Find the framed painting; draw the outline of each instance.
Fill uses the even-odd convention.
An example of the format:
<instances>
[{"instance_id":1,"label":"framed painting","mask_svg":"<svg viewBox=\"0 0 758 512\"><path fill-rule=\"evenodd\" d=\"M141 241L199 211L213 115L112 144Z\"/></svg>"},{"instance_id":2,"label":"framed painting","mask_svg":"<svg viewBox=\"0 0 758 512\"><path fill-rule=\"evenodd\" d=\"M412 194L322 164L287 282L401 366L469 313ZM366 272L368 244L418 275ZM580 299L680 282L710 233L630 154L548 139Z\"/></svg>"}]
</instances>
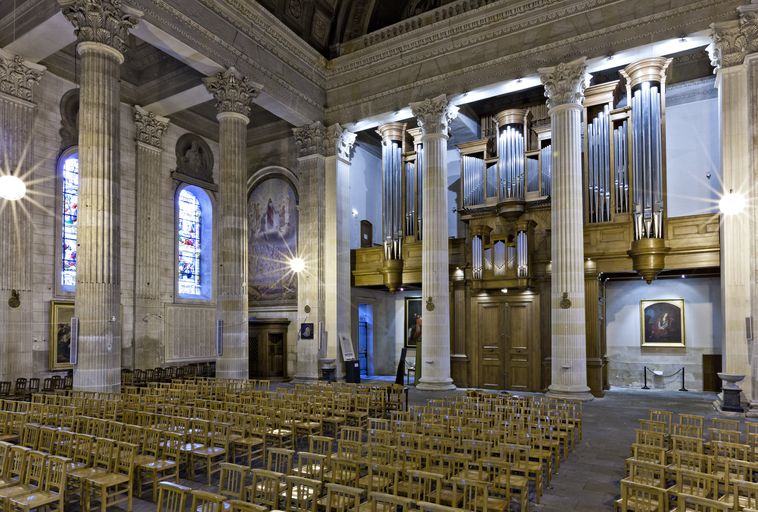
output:
<instances>
[{"instance_id":1,"label":"framed painting","mask_svg":"<svg viewBox=\"0 0 758 512\"><path fill-rule=\"evenodd\" d=\"M51 303L51 318L49 342L49 369L53 371L71 369L73 368L72 357L72 341L71 320L74 315L74 301L53 300Z\"/></svg>"},{"instance_id":2,"label":"framed painting","mask_svg":"<svg viewBox=\"0 0 758 512\"><path fill-rule=\"evenodd\" d=\"M685 347L684 299L671 299L669 300L640 300L641 330L641 347Z\"/></svg>"},{"instance_id":3,"label":"framed painting","mask_svg":"<svg viewBox=\"0 0 758 512\"><path fill-rule=\"evenodd\" d=\"M422 341L422 301L421 297L405 297L405 333L404 346L411 348L415 348L418 342Z\"/></svg>"}]
</instances>

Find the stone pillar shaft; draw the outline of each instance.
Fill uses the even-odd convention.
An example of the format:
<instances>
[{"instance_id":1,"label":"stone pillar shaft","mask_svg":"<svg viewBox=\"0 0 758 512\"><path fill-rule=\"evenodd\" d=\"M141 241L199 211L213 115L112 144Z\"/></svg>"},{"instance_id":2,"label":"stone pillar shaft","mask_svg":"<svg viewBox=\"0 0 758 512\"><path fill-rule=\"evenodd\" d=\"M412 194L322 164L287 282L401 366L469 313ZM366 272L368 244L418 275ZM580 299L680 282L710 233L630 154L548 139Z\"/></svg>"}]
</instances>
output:
<instances>
[{"instance_id":1,"label":"stone pillar shaft","mask_svg":"<svg viewBox=\"0 0 758 512\"><path fill-rule=\"evenodd\" d=\"M22 200L13 202L0 199L0 260L3 264L0 268L0 326L0 380L11 380L33 374L33 334L32 330L33 314L32 292L33 234L31 216L33 208ZM27 194L33 193L33 186L28 184L34 180L32 142L33 126L36 113L36 105L33 101L32 86L38 84L44 70L42 66L25 62L22 57L10 55L0 49L0 90L5 91L0 94L0 175L10 174L20 178L28 185ZM11 307L7 302L14 289L18 293L20 301L19 307Z\"/></svg>"},{"instance_id":2,"label":"stone pillar shaft","mask_svg":"<svg viewBox=\"0 0 758 512\"><path fill-rule=\"evenodd\" d=\"M135 264L134 329L134 366L138 368L152 368L160 365L163 361L163 354L161 344L163 334L162 305L160 294L160 250L161 240L160 225L162 137L168 126L168 120L135 106L135 123L137 130L136 159L136 191Z\"/></svg>"},{"instance_id":3,"label":"stone pillar shaft","mask_svg":"<svg viewBox=\"0 0 758 512\"><path fill-rule=\"evenodd\" d=\"M457 115L457 108L450 106L445 95L410 105L422 130L422 141L424 146L423 177L423 203L424 235L422 241L422 338L421 377L417 385L418 389L439 390L454 389L450 371L450 325L448 215L447 192L447 146L449 122Z\"/></svg>"},{"instance_id":4,"label":"stone pillar shaft","mask_svg":"<svg viewBox=\"0 0 758 512\"><path fill-rule=\"evenodd\" d=\"M549 393L556 396L589 399L593 398L587 386L583 230L582 193L581 103L584 89L589 81L584 58L573 62L539 70L544 85L550 111L553 155L553 175L551 205L551 240L552 262L551 289L551 316L552 334L551 371L552 376Z\"/></svg>"},{"instance_id":5,"label":"stone pillar shaft","mask_svg":"<svg viewBox=\"0 0 758 512\"><path fill-rule=\"evenodd\" d=\"M116 391L120 383L121 356L120 265L120 112L120 68L123 58L120 52L102 43L82 42L78 47L81 62L79 159L80 165L77 272L75 316L79 318L78 362L74 376L74 388L85 391Z\"/></svg>"},{"instance_id":6,"label":"stone pillar shaft","mask_svg":"<svg viewBox=\"0 0 758 512\"><path fill-rule=\"evenodd\" d=\"M205 80L206 86L217 101L219 127L220 175L220 201L218 229L220 245L218 280L217 318L223 322L222 353L217 359L216 376L220 378L247 379L249 370L248 351L248 260L247 199L247 173L246 142L251 102L261 89L260 85L252 83L233 68L229 69Z\"/></svg>"}]
</instances>

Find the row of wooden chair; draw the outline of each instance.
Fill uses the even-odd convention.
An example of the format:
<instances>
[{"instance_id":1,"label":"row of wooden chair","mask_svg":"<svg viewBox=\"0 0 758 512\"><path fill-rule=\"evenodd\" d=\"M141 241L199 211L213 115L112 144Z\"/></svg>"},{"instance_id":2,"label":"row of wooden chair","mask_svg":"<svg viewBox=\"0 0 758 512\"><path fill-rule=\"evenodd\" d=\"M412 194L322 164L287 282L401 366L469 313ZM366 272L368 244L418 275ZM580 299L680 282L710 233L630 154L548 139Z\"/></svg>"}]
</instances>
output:
<instances>
[{"instance_id":1,"label":"row of wooden chair","mask_svg":"<svg viewBox=\"0 0 758 512\"><path fill-rule=\"evenodd\" d=\"M28 511L43 508L55 507L55 510L63 511L66 483L66 466L68 462L66 458L48 455L44 453L8 443L0 442L0 509L10 512L11 510Z\"/></svg>"}]
</instances>

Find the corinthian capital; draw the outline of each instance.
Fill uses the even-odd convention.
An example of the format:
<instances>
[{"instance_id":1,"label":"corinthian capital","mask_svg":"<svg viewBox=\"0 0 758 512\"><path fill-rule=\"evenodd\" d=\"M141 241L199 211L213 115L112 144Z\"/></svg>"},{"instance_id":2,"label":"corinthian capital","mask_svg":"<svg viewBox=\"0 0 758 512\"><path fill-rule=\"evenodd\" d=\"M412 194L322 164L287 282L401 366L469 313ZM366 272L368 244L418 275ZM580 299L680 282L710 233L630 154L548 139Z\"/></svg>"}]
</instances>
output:
<instances>
[{"instance_id":1,"label":"corinthian capital","mask_svg":"<svg viewBox=\"0 0 758 512\"><path fill-rule=\"evenodd\" d=\"M158 116L153 112L147 111L138 106L134 106L134 116L136 131L136 141L161 149L163 136L167 130L169 122L167 118Z\"/></svg>"},{"instance_id":2,"label":"corinthian capital","mask_svg":"<svg viewBox=\"0 0 758 512\"><path fill-rule=\"evenodd\" d=\"M356 134L344 129L338 124L330 125L326 130L326 136L324 150L325 156L331 156L335 155L347 161L351 160L351 154L352 148L356 139Z\"/></svg>"},{"instance_id":3,"label":"corinthian capital","mask_svg":"<svg viewBox=\"0 0 758 512\"><path fill-rule=\"evenodd\" d=\"M746 55L747 41L745 35L740 28L740 22L736 20L731 21L711 24L711 36L712 42L707 48L710 57L711 63L716 70L723 67L728 67L742 64Z\"/></svg>"},{"instance_id":4,"label":"corinthian capital","mask_svg":"<svg viewBox=\"0 0 758 512\"><path fill-rule=\"evenodd\" d=\"M326 129L321 122L316 122L302 127L293 128L293 133L298 153L298 157L303 157L318 154L322 154L326 137Z\"/></svg>"},{"instance_id":5,"label":"corinthian capital","mask_svg":"<svg viewBox=\"0 0 758 512\"><path fill-rule=\"evenodd\" d=\"M205 86L215 99L217 108L219 113L225 113L229 112L236 113L249 117L252 102L262 90L263 86L253 82L237 71L233 66L223 71L219 72L215 75L204 79Z\"/></svg>"},{"instance_id":6,"label":"corinthian capital","mask_svg":"<svg viewBox=\"0 0 758 512\"><path fill-rule=\"evenodd\" d=\"M410 107L414 116L417 117L418 123L424 134L440 133L446 135L451 121L457 117L458 113L458 107L449 104L445 95L441 95L434 98L428 98L420 102L411 103Z\"/></svg>"},{"instance_id":7,"label":"corinthian capital","mask_svg":"<svg viewBox=\"0 0 758 512\"><path fill-rule=\"evenodd\" d=\"M129 30L135 26L143 13L136 10L122 5L121 0L59 0L64 15L74 26L76 36L80 42L93 42L105 44L122 53L126 51Z\"/></svg>"},{"instance_id":8,"label":"corinthian capital","mask_svg":"<svg viewBox=\"0 0 758 512\"><path fill-rule=\"evenodd\" d=\"M566 104L576 104L581 105L584 97L584 91L589 84L591 77L587 72L586 58L582 57L571 62L561 63L556 66L537 69L545 89L545 94L547 98L547 104L549 109Z\"/></svg>"},{"instance_id":9,"label":"corinthian capital","mask_svg":"<svg viewBox=\"0 0 758 512\"><path fill-rule=\"evenodd\" d=\"M33 98L33 88L40 80L45 69L44 67L36 64L25 62L21 56L11 54L0 49L0 92L31 102Z\"/></svg>"},{"instance_id":10,"label":"corinthian capital","mask_svg":"<svg viewBox=\"0 0 758 512\"><path fill-rule=\"evenodd\" d=\"M746 53L750 54L758 52L758 3L753 3L738 7L738 10L740 14L740 30L746 39Z\"/></svg>"}]
</instances>

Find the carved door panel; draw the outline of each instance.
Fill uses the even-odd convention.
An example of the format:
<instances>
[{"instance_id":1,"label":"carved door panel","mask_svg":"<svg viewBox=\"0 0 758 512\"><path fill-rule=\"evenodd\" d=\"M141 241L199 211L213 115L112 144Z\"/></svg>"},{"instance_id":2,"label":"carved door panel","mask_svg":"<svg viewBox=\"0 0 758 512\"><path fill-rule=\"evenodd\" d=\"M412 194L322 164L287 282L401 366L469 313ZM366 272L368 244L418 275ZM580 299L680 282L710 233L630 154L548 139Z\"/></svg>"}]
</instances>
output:
<instances>
[{"instance_id":1,"label":"carved door panel","mask_svg":"<svg viewBox=\"0 0 758 512\"><path fill-rule=\"evenodd\" d=\"M479 355L479 387L490 389L504 389L504 375L503 330L502 319L505 304L489 303L484 304L478 304L477 317L479 334L478 339L479 345L478 349Z\"/></svg>"},{"instance_id":2,"label":"carved door panel","mask_svg":"<svg viewBox=\"0 0 758 512\"><path fill-rule=\"evenodd\" d=\"M507 355L506 383L508 389L517 390L530 390L532 377L531 373L533 344L537 341L532 328L533 302L510 302L507 307L506 322L506 339L505 348Z\"/></svg>"}]
</instances>

